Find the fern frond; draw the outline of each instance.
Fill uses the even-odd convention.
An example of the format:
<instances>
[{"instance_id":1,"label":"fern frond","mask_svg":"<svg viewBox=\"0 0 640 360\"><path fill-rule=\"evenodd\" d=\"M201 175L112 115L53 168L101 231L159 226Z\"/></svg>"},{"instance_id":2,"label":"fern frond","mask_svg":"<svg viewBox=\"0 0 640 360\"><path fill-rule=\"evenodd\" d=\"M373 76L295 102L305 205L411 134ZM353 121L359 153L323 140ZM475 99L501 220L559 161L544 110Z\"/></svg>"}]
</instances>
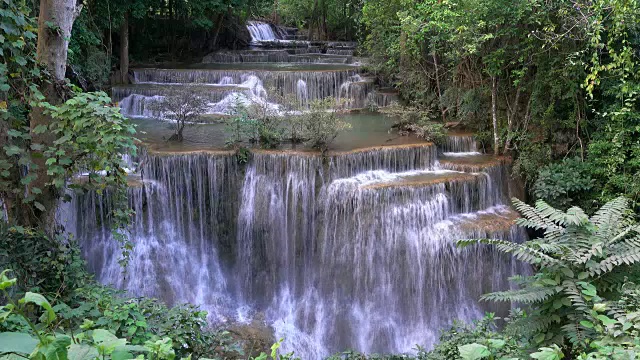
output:
<instances>
[{"instance_id":1,"label":"fern frond","mask_svg":"<svg viewBox=\"0 0 640 360\"><path fill-rule=\"evenodd\" d=\"M555 224L563 226L574 225L579 226L584 224L589 220L585 213L580 208L574 207L569 209L566 213L551 206L542 200L538 200L535 205L535 211L542 217L551 221Z\"/></svg>"},{"instance_id":2,"label":"fern frond","mask_svg":"<svg viewBox=\"0 0 640 360\"><path fill-rule=\"evenodd\" d=\"M531 316L526 319L521 326L526 333L546 333L555 321L552 317L548 316Z\"/></svg>"},{"instance_id":3,"label":"fern frond","mask_svg":"<svg viewBox=\"0 0 640 360\"><path fill-rule=\"evenodd\" d=\"M495 246L500 252L506 253L510 253L519 260L531 264L537 264L547 266L560 263L560 261L536 249L529 246L530 241L520 244L511 242L506 240L492 239L464 239L462 240L457 240L456 245L460 247L465 247L474 244L486 244Z\"/></svg>"},{"instance_id":4,"label":"fern frond","mask_svg":"<svg viewBox=\"0 0 640 360\"><path fill-rule=\"evenodd\" d=\"M619 228L626 216L625 214L629 207L629 203L627 199L623 197L620 197L608 202L604 205L591 217L591 221L597 228L596 232L597 236L603 239L607 239L613 237L612 232Z\"/></svg>"},{"instance_id":5,"label":"fern frond","mask_svg":"<svg viewBox=\"0 0 640 360\"><path fill-rule=\"evenodd\" d=\"M612 271L616 266L625 265L631 265L640 262L640 249L627 253L617 254L609 257L603 260L597 265L590 270L591 276L598 275Z\"/></svg>"},{"instance_id":6,"label":"fern frond","mask_svg":"<svg viewBox=\"0 0 640 360\"><path fill-rule=\"evenodd\" d=\"M552 221L546 218L541 214L539 213L537 208L532 207L516 198L512 198L512 202L517 211L522 215L525 220L519 219L516 220L516 224L523 226L529 227L535 229L550 229L548 228L556 229L560 228Z\"/></svg>"},{"instance_id":7,"label":"fern frond","mask_svg":"<svg viewBox=\"0 0 640 360\"><path fill-rule=\"evenodd\" d=\"M576 322L571 322L562 326L561 329L563 331L564 335L569 341L571 343L575 345L580 345L584 343L584 339L588 337L587 333L591 332L590 330Z\"/></svg>"},{"instance_id":8,"label":"fern frond","mask_svg":"<svg viewBox=\"0 0 640 360\"><path fill-rule=\"evenodd\" d=\"M574 309L588 314L589 309L582 296L581 290L577 287L576 283L572 281L567 280L562 283L563 290L571 302L574 307Z\"/></svg>"},{"instance_id":9,"label":"fern frond","mask_svg":"<svg viewBox=\"0 0 640 360\"><path fill-rule=\"evenodd\" d=\"M581 208L577 207L570 207L566 212L566 214L564 214L563 225L568 226L572 225L575 226L580 226L589 223L589 218L586 214Z\"/></svg>"},{"instance_id":10,"label":"fern frond","mask_svg":"<svg viewBox=\"0 0 640 360\"><path fill-rule=\"evenodd\" d=\"M528 287L523 289L489 293L482 296L481 300L485 301L508 302L512 302L528 304L537 303L547 300L550 297L558 293L557 287L553 286L549 286L545 287Z\"/></svg>"}]
</instances>

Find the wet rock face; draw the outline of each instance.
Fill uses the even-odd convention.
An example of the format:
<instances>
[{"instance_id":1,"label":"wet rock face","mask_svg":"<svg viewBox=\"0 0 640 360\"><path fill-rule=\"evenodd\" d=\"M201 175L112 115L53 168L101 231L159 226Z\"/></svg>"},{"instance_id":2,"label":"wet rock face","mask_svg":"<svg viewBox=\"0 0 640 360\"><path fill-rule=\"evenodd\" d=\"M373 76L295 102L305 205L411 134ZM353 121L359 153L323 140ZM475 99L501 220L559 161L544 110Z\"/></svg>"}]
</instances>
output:
<instances>
[{"instance_id":1,"label":"wet rock face","mask_svg":"<svg viewBox=\"0 0 640 360\"><path fill-rule=\"evenodd\" d=\"M240 345L243 351L244 356L241 358L256 357L262 352L269 354L271 346L279 339L275 339L274 329L267 324L264 313L257 314L249 323L235 323L225 326L225 330L229 332L232 340ZM237 358L232 354L228 354L230 358Z\"/></svg>"},{"instance_id":2,"label":"wet rock face","mask_svg":"<svg viewBox=\"0 0 640 360\"><path fill-rule=\"evenodd\" d=\"M224 23L218 36L217 43L213 43L214 39L209 37L208 42L208 50L211 51L219 49L229 49L234 50L239 49L243 49L249 46L251 42L251 36L245 24L241 21L239 17L231 16L230 18L228 15L224 17Z\"/></svg>"}]
</instances>

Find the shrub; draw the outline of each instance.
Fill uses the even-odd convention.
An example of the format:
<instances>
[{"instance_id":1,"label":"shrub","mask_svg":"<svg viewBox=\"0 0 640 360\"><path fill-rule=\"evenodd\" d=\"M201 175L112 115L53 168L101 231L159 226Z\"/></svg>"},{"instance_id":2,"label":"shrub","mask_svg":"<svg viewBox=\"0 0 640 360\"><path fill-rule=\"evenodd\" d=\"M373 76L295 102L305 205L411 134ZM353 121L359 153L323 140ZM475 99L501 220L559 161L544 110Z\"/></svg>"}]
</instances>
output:
<instances>
[{"instance_id":1,"label":"shrub","mask_svg":"<svg viewBox=\"0 0 640 360\"><path fill-rule=\"evenodd\" d=\"M187 88L180 91L171 91L167 93L158 100L151 103L150 108L161 116L174 121L174 125L175 133L168 139L171 141L183 141L183 132L186 125L198 119L201 115L205 113L209 106L209 102L199 91L194 88Z\"/></svg>"},{"instance_id":2,"label":"shrub","mask_svg":"<svg viewBox=\"0 0 640 360\"><path fill-rule=\"evenodd\" d=\"M396 128L399 134L405 136L412 134L418 137L437 144L441 144L446 139L446 131L444 124L433 122L434 114L429 108L421 109L423 108L401 106L397 102L380 110L386 116L393 119L394 123L393 127Z\"/></svg>"},{"instance_id":3,"label":"shrub","mask_svg":"<svg viewBox=\"0 0 640 360\"><path fill-rule=\"evenodd\" d=\"M536 180L533 186L533 192L536 198L544 201L555 207L562 208L567 208L571 203L576 204L576 199L584 199L589 197L585 195L593 189L594 181L590 175L587 164L574 157L573 159L566 159L559 163L552 163L540 169Z\"/></svg>"},{"instance_id":4,"label":"shrub","mask_svg":"<svg viewBox=\"0 0 640 360\"><path fill-rule=\"evenodd\" d=\"M302 121L304 125L304 134L303 136L308 144L317 149L325 151L341 131L351 128L351 125L346 122L339 117L335 108L333 99L329 98L324 100L311 102L309 111L302 114Z\"/></svg>"},{"instance_id":5,"label":"shrub","mask_svg":"<svg viewBox=\"0 0 640 360\"><path fill-rule=\"evenodd\" d=\"M13 274L18 275L4 291L12 290L4 294L6 300L37 292L51 301L50 306L55 315L55 321L39 324L38 328L48 336L55 333L72 334L71 338L77 338L81 332L91 336L90 330L102 329L131 345L144 346L149 342L164 341L176 356L183 357L189 356L215 358L222 356L234 356L241 353L240 348L233 343L228 333L221 331L208 330L205 312L192 305L182 304L170 308L156 299L127 297L124 292L96 283L86 271L76 244L60 236L52 240L42 233L29 229L5 228L0 235L1 254L0 265L12 269ZM17 313L0 309L0 332L26 332L37 337L28 322L38 318L39 312L32 307L26 307ZM4 273L5 281L9 281L8 273Z\"/></svg>"}]
</instances>

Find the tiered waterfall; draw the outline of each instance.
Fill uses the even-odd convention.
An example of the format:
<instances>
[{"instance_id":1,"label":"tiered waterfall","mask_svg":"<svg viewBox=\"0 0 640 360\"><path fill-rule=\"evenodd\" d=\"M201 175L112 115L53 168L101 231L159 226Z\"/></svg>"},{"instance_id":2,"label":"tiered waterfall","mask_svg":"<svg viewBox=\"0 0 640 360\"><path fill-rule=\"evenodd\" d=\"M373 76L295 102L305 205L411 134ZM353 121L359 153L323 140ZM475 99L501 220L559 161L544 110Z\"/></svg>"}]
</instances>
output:
<instances>
[{"instance_id":1,"label":"tiered waterfall","mask_svg":"<svg viewBox=\"0 0 640 360\"><path fill-rule=\"evenodd\" d=\"M75 232L92 271L101 282L112 284L137 295L156 296L170 303L191 302L208 310L213 323L244 322L260 315L274 330L276 338L285 337L284 350L293 350L303 359L314 360L349 348L365 352L411 352L416 345L431 346L437 339L440 331L457 319L471 322L487 311L506 312L507 308L477 301L483 293L509 288L508 277L521 270L515 261L487 247L456 248L454 241L465 238L490 237L521 241L526 235L512 224L517 215L506 205L512 190L508 174L508 160L480 155L472 135L451 136L440 148L428 143L380 146L326 153L252 150L247 164L239 165L234 154L226 151L146 152L139 159L142 177L129 190L129 203L136 212L130 234L134 247L126 277L118 263L118 246L108 231L109 197L93 195L76 196L63 213L70 232ZM271 81L283 93L306 91L307 98L344 97L356 106L364 102L352 84L367 92L367 82L358 77L357 69L325 70L276 70L242 69L231 64L225 69L142 69L134 71L137 84L113 89L126 115L159 116L145 111L144 100L159 95L168 86L183 88L196 83L209 89L213 108L234 92L269 100L258 82ZM252 22L252 34L264 40L279 36L273 28ZM335 53L351 50L347 47L334 46Z\"/></svg>"}]
</instances>

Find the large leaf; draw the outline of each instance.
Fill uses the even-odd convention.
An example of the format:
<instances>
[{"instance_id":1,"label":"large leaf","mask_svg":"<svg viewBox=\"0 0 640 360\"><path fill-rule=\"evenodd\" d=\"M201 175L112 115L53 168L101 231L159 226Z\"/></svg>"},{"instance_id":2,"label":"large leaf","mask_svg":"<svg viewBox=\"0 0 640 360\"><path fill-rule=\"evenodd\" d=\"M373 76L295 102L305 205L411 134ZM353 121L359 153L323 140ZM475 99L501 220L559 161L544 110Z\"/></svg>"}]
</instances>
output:
<instances>
[{"instance_id":1,"label":"large leaf","mask_svg":"<svg viewBox=\"0 0 640 360\"><path fill-rule=\"evenodd\" d=\"M0 333L0 354L5 353L10 353L31 354L38 344L38 340L33 338L29 335L24 333L9 332Z\"/></svg>"},{"instance_id":2,"label":"large leaf","mask_svg":"<svg viewBox=\"0 0 640 360\"><path fill-rule=\"evenodd\" d=\"M68 360L92 360L96 359L99 355L97 349L92 346L84 344L72 344L68 350Z\"/></svg>"},{"instance_id":3,"label":"large leaf","mask_svg":"<svg viewBox=\"0 0 640 360\"><path fill-rule=\"evenodd\" d=\"M561 360L564 356L561 349L555 344L551 347L543 347L539 349L539 351L530 355L532 358L540 360Z\"/></svg>"},{"instance_id":4,"label":"large leaf","mask_svg":"<svg viewBox=\"0 0 640 360\"><path fill-rule=\"evenodd\" d=\"M71 343L71 337L64 335L58 335L51 342L46 345L42 346L37 351L42 354L48 360L68 360L67 353L67 348Z\"/></svg>"},{"instance_id":5,"label":"large leaf","mask_svg":"<svg viewBox=\"0 0 640 360\"><path fill-rule=\"evenodd\" d=\"M476 360L485 358L490 356L491 354L487 347L483 345L474 343L460 346L458 348L460 355L463 360Z\"/></svg>"},{"instance_id":6,"label":"large leaf","mask_svg":"<svg viewBox=\"0 0 640 360\"><path fill-rule=\"evenodd\" d=\"M3 270L0 274L0 290L3 290L8 288L12 286L16 283L17 279L15 278L10 279L7 275L10 271L10 270L6 269L8 270Z\"/></svg>"},{"instance_id":7,"label":"large leaf","mask_svg":"<svg viewBox=\"0 0 640 360\"><path fill-rule=\"evenodd\" d=\"M20 300L23 303L33 303L40 306L47 311L47 317L49 322L54 321L56 316L55 312L50 304L45 297L40 294L35 293L31 292L27 292L24 297L24 298Z\"/></svg>"},{"instance_id":8,"label":"large leaf","mask_svg":"<svg viewBox=\"0 0 640 360\"><path fill-rule=\"evenodd\" d=\"M129 352L124 346L120 346L115 349L111 355L111 359L114 360L126 360L133 359L134 357L131 352Z\"/></svg>"},{"instance_id":9,"label":"large leaf","mask_svg":"<svg viewBox=\"0 0 640 360\"><path fill-rule=\"evenodd\" d=\"M115 335L108 331L103 329L96 329L95 331L94 329L92 336L95 343L100 344L105 342L117 340L118 339Z\"/></svg>"},{"instance_id":10,"label":"large leaf","mask_svg":"<svg viewBox=\"0 0 640 360\"><path fill-rule=\"evenodd\" d=\"M124 339L120 339L111 333L106 330L101 329L97 329L93 331L93 340L97 345L99 352L103 355L107 355L113 353L116 348L125 346L127 341Z\"/></svg>"}]
</instances>

